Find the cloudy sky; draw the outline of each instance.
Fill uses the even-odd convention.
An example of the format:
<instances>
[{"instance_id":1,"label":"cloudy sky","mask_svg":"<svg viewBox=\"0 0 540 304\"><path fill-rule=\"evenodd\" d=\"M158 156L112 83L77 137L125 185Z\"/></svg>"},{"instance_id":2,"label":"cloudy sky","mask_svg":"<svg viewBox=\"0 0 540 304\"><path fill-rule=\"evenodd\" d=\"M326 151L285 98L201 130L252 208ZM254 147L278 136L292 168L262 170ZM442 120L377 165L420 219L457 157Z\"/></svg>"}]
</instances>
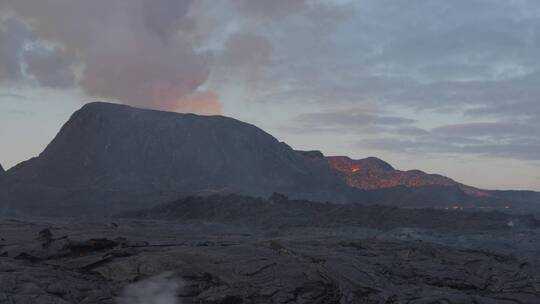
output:
<instances>
[{"instance_id":1,"label":"cloudy sky","mask_svg":"<svg viewBox=\"0 0 540 304\"><path fill-rule=\"evenodd\" d=\"M8 168L41 152L74 110L89 101L102 100L171 111L226 115L255 124L298 149L318 149L329 155L349 155L356 158L379 156L400 169L418 169L444 174L471 185L488 188L540 189L540 11L540 1L530 0L195 0L0 0L0 163Z\"/></svg>"}]
</instances>

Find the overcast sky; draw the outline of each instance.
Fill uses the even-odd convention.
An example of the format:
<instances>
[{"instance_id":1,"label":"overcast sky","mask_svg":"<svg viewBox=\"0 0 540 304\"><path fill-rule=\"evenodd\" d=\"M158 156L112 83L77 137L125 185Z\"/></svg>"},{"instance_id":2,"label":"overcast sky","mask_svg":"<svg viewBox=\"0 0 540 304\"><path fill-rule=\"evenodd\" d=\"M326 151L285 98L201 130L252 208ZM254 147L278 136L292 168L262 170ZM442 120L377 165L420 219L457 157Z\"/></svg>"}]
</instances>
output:
<instances>
[{"instance_id":1,"label":"overcast sky","mask_svg":"<svg viewBox=\"0 0 540 304\"><path fill-rule=\"evenodd\" d=\"M171 111L226 115L255 124L297 149L318 149L329 155L349 155L355 158L378 155L400 169L417 169L444 174L477 187L504 189L540 189L540 0L386 0L329 1L315 0L0 0L0 163L8 168L41 152L73 111L86 102L100 100Z\"/></svg>"}]
</instances>

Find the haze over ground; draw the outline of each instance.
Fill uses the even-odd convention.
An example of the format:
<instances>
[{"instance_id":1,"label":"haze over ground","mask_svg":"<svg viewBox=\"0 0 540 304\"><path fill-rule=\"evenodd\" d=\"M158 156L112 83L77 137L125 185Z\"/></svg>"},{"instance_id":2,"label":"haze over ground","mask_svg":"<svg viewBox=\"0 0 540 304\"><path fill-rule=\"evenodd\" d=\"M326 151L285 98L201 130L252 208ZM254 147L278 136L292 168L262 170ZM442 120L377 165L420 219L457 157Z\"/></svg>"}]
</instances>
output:
<instances>
[{"instance_id":1,"label":"haze over ground","mask_svg":"<svg viewBox=\"0 0 540 304\"><path fill-rule=\"evenodd\" d=\"M540 190L540 62L540 3L534 0L506 1L461 0L453 1L398 1L364 0L360 1L242 0L224 2L206 1L140 0L134 1L0 0L0 162L6 169L41 152L73 111L86 102L99 99L158 109L226 115L256 124L297 149L319 149L328 155L379 156L402 170L417 168L446 175L465 183L484 188L510 188Z\"/></svg>"}]
</instances>

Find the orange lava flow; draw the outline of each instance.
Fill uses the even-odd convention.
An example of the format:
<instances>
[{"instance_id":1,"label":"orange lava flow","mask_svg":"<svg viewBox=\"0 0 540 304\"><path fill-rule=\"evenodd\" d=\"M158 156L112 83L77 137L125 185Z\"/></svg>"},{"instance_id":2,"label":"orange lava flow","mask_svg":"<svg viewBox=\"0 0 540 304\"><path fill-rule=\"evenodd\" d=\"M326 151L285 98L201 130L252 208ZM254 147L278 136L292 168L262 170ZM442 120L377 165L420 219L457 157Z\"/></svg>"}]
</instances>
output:
<instances>
[{"instance_id":1,"label":"orange lava flow","mask_svg":"<svg viewBox=\"0 0 540 304\"><path fill-rule=\"evenodd\" d=\"M479 189L461 184L445 176L434 174L428 174L420 170L402 171L393 169L391 166L380 160L372 158L354 160L347 157L329 157L327 159L330 166L335 170L343 174L348 185L355 188L366 190L372 190L388 188L400 186L410 187L435 186L457 186L466 193L473 196L489 196L489 194Z\"/></svg>"}]
</instances>

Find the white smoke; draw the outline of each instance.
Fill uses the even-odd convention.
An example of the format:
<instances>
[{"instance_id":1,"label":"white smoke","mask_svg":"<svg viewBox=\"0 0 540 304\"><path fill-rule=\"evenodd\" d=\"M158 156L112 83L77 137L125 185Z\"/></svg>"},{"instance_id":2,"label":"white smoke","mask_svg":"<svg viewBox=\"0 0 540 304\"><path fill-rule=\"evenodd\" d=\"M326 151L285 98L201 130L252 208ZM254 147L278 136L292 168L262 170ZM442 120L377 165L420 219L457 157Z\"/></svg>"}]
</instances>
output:
<instances>
[{"instance_id":1,"label":"white smoke","mask_svg":"<svg viewBox=\"0 0 540 304\"><path fill-rule=\"evenodd\" d=\"M168 272L145 280L131 284L124 289L121 296L116 299L118 304L181 304L177 296L179 290L185 284L172 273Z\"/></svg>"}]
</instances>

